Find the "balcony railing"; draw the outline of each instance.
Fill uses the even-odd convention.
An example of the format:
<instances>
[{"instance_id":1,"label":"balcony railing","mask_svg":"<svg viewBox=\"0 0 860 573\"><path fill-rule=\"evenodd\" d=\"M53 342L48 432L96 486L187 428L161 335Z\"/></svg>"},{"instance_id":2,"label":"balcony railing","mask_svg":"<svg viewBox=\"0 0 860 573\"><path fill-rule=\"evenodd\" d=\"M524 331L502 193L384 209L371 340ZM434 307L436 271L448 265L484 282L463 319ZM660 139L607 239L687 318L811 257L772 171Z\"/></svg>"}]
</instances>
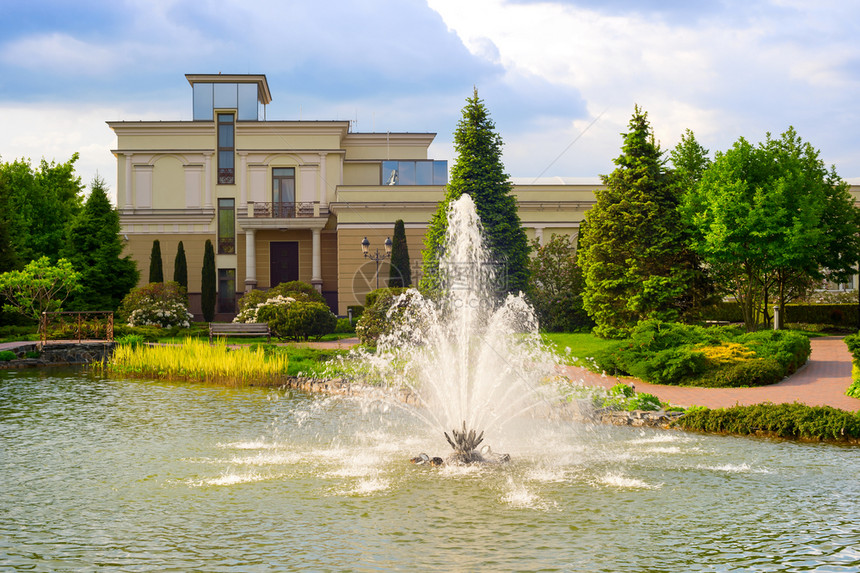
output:
<instances>
[{"instance_id":1,"label":"balcony railing","mask_svg":"<svg viewBox=\"0 0 860 573\"><path fill-rule=\"evenodd\" d=\"M300 218L319 217L327 214L327 208L320 206L318 202L253 202L249 201L247 217L256 218Z\"/></svg>"}]
</instances>

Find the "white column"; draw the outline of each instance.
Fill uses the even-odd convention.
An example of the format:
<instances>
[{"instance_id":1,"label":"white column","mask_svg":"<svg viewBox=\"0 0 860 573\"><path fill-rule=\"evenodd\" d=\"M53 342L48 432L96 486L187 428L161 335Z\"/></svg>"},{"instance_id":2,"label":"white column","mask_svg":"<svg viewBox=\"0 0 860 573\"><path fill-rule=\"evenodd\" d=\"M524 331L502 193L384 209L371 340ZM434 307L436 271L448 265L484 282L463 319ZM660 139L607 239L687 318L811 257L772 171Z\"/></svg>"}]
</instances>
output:
<instances>
[{"instance_id":1,"label":"white column","mask_svg":"<svg viewBox=\"0 0 860 573\"><path fill-rule=\"evenodd\" d=\"M311 283L320 293L322 288L321 267L321 229L312 229L312 276Z\"/></svg>"},{"instance_id":2,"label":"white column","mask_svg":"<svg viewBox=\"0 0 860 573\"><path fill-rule=\"evenodd\" d=\"M245 292L249 292L255 288L257 284L256 271L255 234L255 229L246 229L245 233L246 235L245 247L246 255L245 260Z\"/></svg>"},{"instance_id":3,"label":"white column","mask_svg":"<svg viewBox=\"0 0 860 573\"><path fill-rule=\"evenodd\" d=\"M247 154L242 151L239 155L238 184L239 182L239 205L245 205L247 202L247 178L246 174Z\"/></svg>"},{"instance_id":4,"label":"white column","mask_svg":"<svg viewBox=\"0 0 860 573\"><path fill-rule=\"evenodd\" d=\"M319 172L317 194L316 200L324 206L327 202L327 174L326 165L327 153L320 153Z\"/></svg>"},{"instance_id":5,"label":"white column","mask_svg":"<svg viewBox=\"0 0 860 573\"><path fill-rule=\"evenodd\" d=\"M543 246L544 244L543 235L544 237L544 227L540 226L542 227L535 227L535 237L540 245Z\"/></svg>"},{"instance_id":6,"label":"white column","mask_svg":"<svg viewBox=\"0 0 860 573\"><path fill-rule=\"evenodd\" d=\"M212 153L204 153L204 204L206 208L212 208L213 204L212 169Z\"/></svg>"},{"instance_id":7,"label":"white column","mask_svg":"<svg viewBox=\"0 0 860 573\"><path fill-rule=\"evenodd\" d=\"M130 154L123 154L124 162L124 176L125 198L125 207L130 209L134 206L132 191L132 159Z\"/></svg>"}]
</instances>

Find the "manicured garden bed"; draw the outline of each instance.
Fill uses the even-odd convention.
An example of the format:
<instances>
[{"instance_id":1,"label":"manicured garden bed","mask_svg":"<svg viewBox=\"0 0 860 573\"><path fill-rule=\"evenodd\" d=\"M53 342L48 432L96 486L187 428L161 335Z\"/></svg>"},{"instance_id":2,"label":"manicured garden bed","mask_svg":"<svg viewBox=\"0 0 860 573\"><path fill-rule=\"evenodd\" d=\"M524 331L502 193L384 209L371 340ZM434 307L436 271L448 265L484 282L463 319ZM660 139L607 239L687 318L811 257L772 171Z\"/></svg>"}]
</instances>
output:
<instances>
[{"instance_id":1,"label":"manicured garden bed","mask_svg":"<svg viewBox=\"0 0 860 573\"><path fill-rule=\"evenodd\" d=\"M595 364L601 370L614 375L628 375L651 383L707 387L747 387L773 384L791 374L806 362L811 352L808 338L800 333L785 331L762 331L747 333L735 327L705 327L653 321L643 321L633 329L630 338L613 343L595 353Z\"/></svg>"}]
</instances>

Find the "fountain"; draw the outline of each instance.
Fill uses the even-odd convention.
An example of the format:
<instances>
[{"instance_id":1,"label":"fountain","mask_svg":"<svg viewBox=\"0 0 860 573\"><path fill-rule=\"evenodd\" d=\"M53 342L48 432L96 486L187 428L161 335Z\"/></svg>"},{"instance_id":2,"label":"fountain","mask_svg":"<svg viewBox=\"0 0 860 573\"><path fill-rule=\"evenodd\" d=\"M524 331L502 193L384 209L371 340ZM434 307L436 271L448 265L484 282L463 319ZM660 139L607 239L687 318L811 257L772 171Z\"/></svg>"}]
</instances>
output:
<instances>
[{"instance_id":1,"label":"fountain","mask_svg":"<svg viewBox=\"0 0 860 573\"><path fill-rule=\"evenodd\" d=\"M441 288L438 296L427 297L412 288L395 300L387 315L395 327L379 339L375 356L366 358L380 380L398 380L409 389L420 405L413 413L447 441L455 452L446 459L448 463L467 464L475 462L508 460L508 455L495 455L486 444L479 452L484 436L498 438L509 422L545 406L554 392L552 385L556 358L542 343L533 310L523 296L507 294L501 281L500 265L492 260L483 239L481 224L470 196L464 195L450 205L447 231L439 267Z\"/></svg>"}]
</instances>

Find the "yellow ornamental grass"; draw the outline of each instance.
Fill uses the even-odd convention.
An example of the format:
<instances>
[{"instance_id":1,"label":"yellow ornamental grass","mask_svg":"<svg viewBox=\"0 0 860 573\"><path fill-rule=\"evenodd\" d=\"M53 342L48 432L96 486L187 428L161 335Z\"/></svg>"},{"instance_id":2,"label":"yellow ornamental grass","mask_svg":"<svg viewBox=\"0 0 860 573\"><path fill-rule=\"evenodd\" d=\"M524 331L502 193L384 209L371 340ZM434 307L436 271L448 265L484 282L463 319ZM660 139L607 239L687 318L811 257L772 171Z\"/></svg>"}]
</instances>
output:
<instances>
[{"instance_id":1,"label":"yellow ornamental grass","mask_svg":"<svg viewBox=\"0 0 860 573\"><path fill-rule=\"evenodd\" d=\"M261 348L252 351L247 346L231 350L223 341L212 344L201 340L189 339L178 345L141 345L137 346L123 345L117 347L110 362L104 366L107 371L129 375L175 380L182 380L235 385L259 385L283 382L287 376L288 358L283 354L266 356Z\"/></svg>"},{"instance_id":2,"label":"yellow ornamental grass","mask_svg":"<svg viewBox=\"0 0 860 573\"><path fill-rule=\"evenodd\" d=\"M703 354L709 362L722 365L736 363L755 358L756 356L755 352L746 347L741 344L733 342L726 342L716 346L703 346L696 349Z\"/></svg>"}]
</instances>

